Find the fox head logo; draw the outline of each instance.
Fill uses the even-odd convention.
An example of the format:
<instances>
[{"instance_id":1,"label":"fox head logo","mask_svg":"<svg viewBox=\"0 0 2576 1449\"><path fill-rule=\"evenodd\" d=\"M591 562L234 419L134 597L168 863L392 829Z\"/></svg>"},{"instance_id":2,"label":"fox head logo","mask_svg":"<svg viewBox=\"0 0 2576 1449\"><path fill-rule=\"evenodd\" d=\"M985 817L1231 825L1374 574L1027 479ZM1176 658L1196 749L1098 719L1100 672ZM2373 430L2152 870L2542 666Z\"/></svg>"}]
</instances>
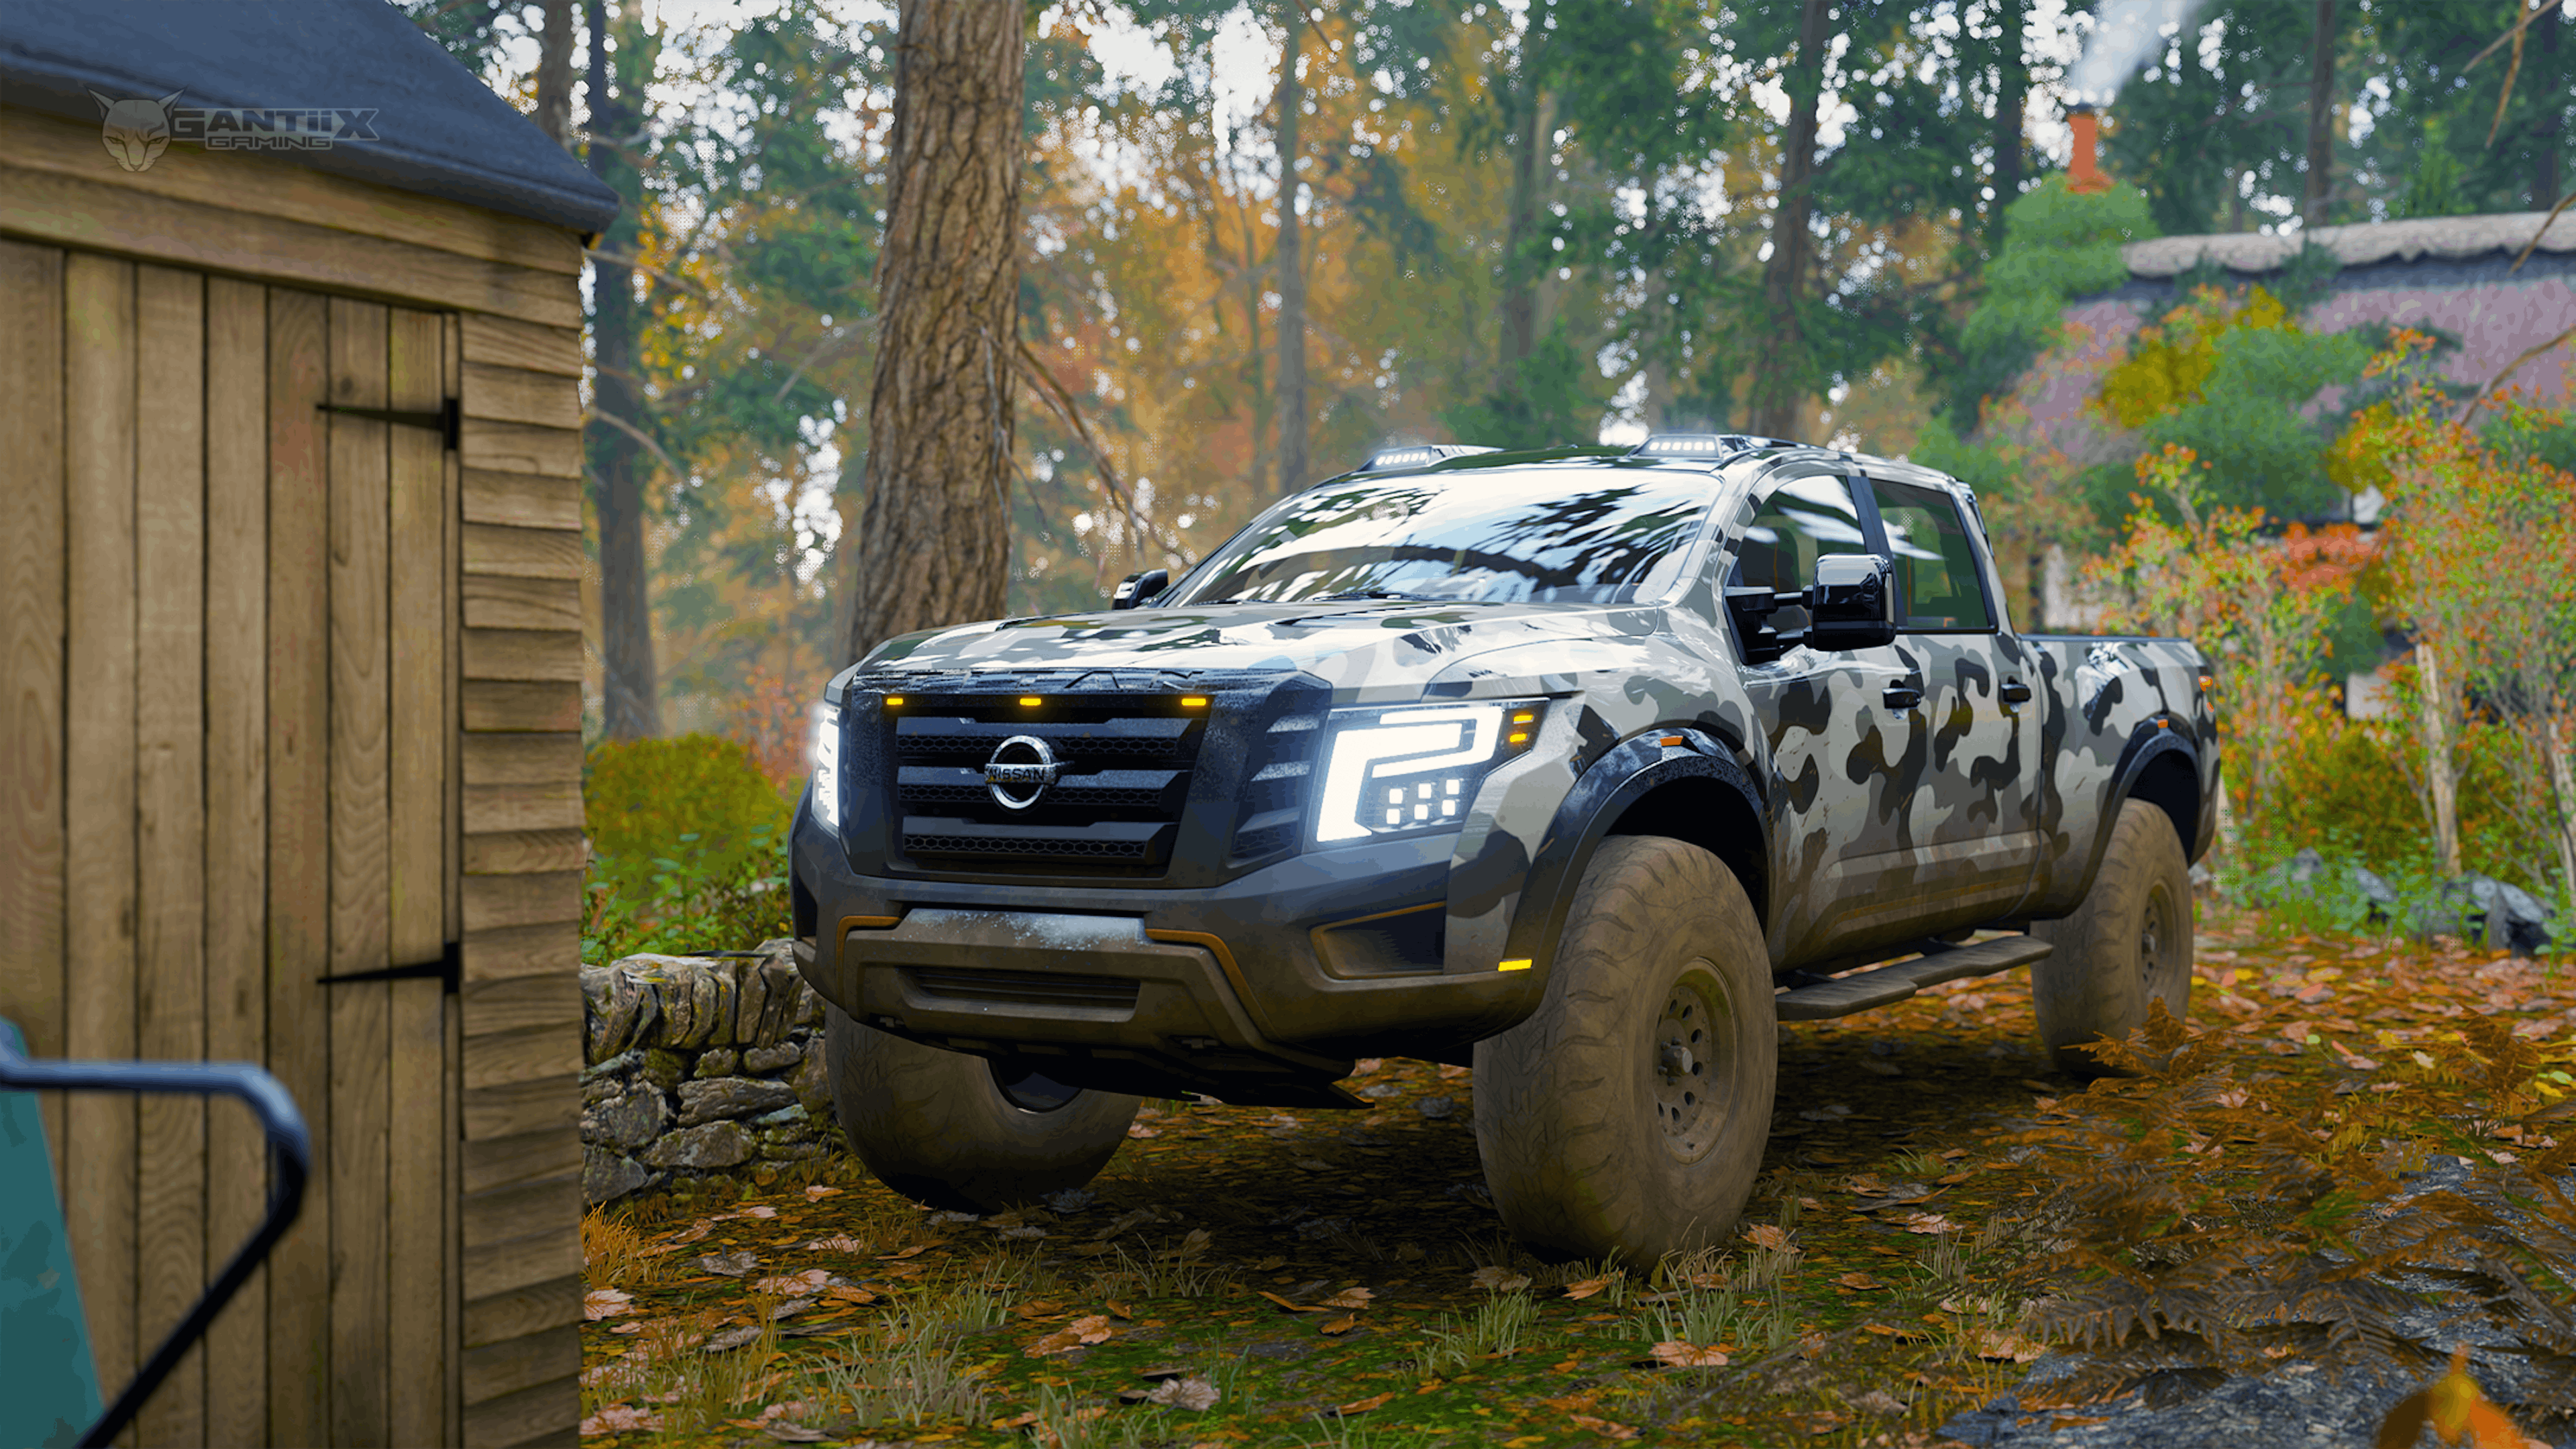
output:
<instances>
[{"instance_id":1,"label":"fox head logo","mask_svg":"<svg viewBox=\"0 0 2576 1449\"><path fill-rule=\"evenodd\" d=\"M120 166L132 173L147 170L167 148L172 138L172 105L184 91L175 91L159 99L116 99L91 91L103 111L103 144Z\"/></svg>"}]
</instances>

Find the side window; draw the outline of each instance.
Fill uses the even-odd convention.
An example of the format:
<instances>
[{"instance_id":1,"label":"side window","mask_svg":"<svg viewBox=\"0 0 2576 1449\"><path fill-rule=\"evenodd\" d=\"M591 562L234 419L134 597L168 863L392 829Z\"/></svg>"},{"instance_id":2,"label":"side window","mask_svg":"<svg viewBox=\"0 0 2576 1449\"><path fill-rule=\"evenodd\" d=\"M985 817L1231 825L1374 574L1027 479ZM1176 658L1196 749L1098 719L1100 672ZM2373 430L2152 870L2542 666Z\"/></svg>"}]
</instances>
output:
<instances>
[{"instance_id":1,"label":"side window","mask_svg":"<svg viewBox=\"0 0 2576 1449\"><path fill-rule=\"evenodd\" d=\"M1903 613L1901 628L1909 632L1965 632L1990 630L1994 623L1973 541L1954 498L1943 491L1875 479L1869 482L1895 564Z\"/></svg>"},{"instance_id":2,"label":"side window","mask_svg":"<svg viewBox=\"0 0 2576 1449\"><path fill-rule=\"evenodd\" d=\"M1766 496L1738 543L1735 566L1727 581L1729 588L1764 588L1776 594L1802 591L1811 582L1818 557L1870 552L1847 480L1831 476L1816 476L1786 481ZM1769 618L1770 627L1779 634L1806 629L1808 620L1802 606L1784 604Z\"/></svg>"}]
</instances>

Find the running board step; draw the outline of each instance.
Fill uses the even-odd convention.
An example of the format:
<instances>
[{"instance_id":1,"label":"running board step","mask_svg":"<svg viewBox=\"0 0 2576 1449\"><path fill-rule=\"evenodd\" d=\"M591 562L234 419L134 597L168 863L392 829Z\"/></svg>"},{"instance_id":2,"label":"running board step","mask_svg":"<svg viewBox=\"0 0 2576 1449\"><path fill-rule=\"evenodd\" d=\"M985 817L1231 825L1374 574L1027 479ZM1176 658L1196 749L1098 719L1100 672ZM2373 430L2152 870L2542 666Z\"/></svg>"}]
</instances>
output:
<instances>
[{"instance_id":1,"label":"running board step","mask_svg":"<svg viewBox=\"0 0 2576 1449\"><path fill-rule=\"evenodd\" d=\"M2010 935L1975 944L1935 949L1918 958L1777 993L1775 997L1776 1017L1783 1021L1821 1020L1843 1016L1906 999L1923 987L1968 977L1989 975L2037 962L2053 953L2053 945L2027 935Z\"/></svg>"}]
</instances>

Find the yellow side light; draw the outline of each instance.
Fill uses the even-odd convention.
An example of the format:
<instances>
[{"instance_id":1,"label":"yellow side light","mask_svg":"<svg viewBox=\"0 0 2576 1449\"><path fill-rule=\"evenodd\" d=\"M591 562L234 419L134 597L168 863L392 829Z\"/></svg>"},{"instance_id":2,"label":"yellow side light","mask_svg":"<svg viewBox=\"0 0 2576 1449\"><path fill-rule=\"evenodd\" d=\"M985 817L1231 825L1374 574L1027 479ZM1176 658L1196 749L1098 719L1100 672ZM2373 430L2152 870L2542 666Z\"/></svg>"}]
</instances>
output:
<instances>
[{"instance_id":1,"label":"yellow side light","mask_svg":"<svg viewBox=\"0 0 2576 1449\"><path fill-rule=\"evenodd\" d=\"M1531 958L1519 958L1500 961L1497 967L1498 971L1514 971L1530 969L1533 963Z\"/></svg>"},{"instance_id":2,"label":"yellow side light","mask_svg":"<svg viewBox=\"0 0 2576 1449\"><path fill-rule=\"evenodd\" d=\"M887 696L884 702L888 707L899 707L905 703L905 696Z\"/></svg>"},{"instance_id":3,"label":"yellow side light","mask_svg":"<svg viewBox=\"0 0 2576 1449\"><path fill-rule=\"evenodd\" d=\"M1201 696L1188 696L1181 700L1182 706L1186 708L1204 707L1208 702L1208 698Z\"/></svg>"},{"instance_id":4,"label":"yellow side light","mask_svg":"<svg viewBox=\"0 0 2576 1449\"><path fill-rule=\"evenodd\" d=\"M1516 724L1525 724L1533 722L1535 718L1534 712L1522 712L1514 714L1512 722Z\"/></svg>"},{"instance_id":5,"label":"yellow side light","mask_svg":"<svg viewBox=\"0 0 2576 1449\"><path fill-rule=\"evenodd\" d=\"M1526 743L1529 737L1526 732L1515 732L1508 737L1508 742L1512 744Z\"/></svg>"},{"instance_id":6,"label":"yellow side light","mask_svg":"<svg viewBox=\"0 0 2576 1449\"><path fill-rule=\"evenodd\" d=\"M1022 707L1035 707L1040 705L1043 701L1038 697L1021 697L1018 702Z\"/></svg>"}]
</instances>

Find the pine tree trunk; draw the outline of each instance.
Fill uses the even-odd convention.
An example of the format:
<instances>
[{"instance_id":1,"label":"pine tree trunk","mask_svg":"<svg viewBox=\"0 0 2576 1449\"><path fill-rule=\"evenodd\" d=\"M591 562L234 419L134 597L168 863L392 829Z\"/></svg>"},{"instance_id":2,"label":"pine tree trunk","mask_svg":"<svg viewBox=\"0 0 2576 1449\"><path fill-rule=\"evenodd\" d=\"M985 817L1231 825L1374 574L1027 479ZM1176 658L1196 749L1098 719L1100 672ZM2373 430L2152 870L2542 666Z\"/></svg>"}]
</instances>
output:
<instances>
[{"instance_id":1,"label":"pine tree trunk","mask_svg":"<svg viewBox=\"0 0 2576 1449\"><path fill-rule=\"evenodd\" d=\"M865 495L854 537L854 601L845 648L852 661L895 634L998 616L1006 601L1009 557L1005 501L1014 426L1013 357L1016 345L1025 6L983 0L905 0L900 9L895 112L888 158L887 226L879 264L878 343L869 409Z\"/></svg>"},{"instance_id":2,"label":"pine tree trunk","mask_svg":"<svg viewBox=\"0 0 2576 1449\"><path fill-rule=\"evenodd\" d=\"M571 111L574 39L573 0L544 0L540 57L537 73L537 124L559 145L571 150Z\"/></svg>"},{"instance_id":3,"label":"pine tree trunk","mask_svg":"<svg viewBox=\"0 0 2576 1449\"><path fill-rule=\"evenodd\" d=\"M2337 26L2337 0L2316 0L2312 45L2312 63L2308 97L2307 168L2302 214L2307 227L2321 226L2327 223L2332 189L2332 102L2334 91L2334 54Z\"/></svg>"},{"instance_id":4,"label":"pine tree trunk","mask_svg":"<svg viewBox=\"0 0 2576 1449\"><path fill-rule=\"evenodd\" d=\"M1986 219L1986 245L1989 258L1999 252L2004 240L2006 209L2018 195L2023 172L2025 140L2024 119L2027 98L2028 64L2023 51L2027 0L2004 0L1998 46L1998 75L1991 183L1994 194Z\"/></svg>"},{"instance_id":5,"label":"pine tree trunk","mask_svg":"<svg viewBox=\"0 0 2576 1449\"><path fill-rule=\"evenodd\" d=\"M1306 292L1302 264L1302 226L1295 204L1299 189L1297 162L1302 158L1301 125L1304 90L1297 76L1304 23L1303 0L1294 0L1284 8L1285 41L1275 97L1280 175L1278 198L1279 227L1276 251L1280 313L1278 327L1278 431L1277 490L1283 496L1300 490L1307 481L1308 415L1306 401Z\"/></svg>"},{"instance_id":6,"label":"pine tree trunk","mask_svg":"<svg viewBox=\"0 0 2576 1449\"><path fill-rule=\"evenodd\" d=\"M2442 667L2438 652L2427 642L2418 641L2416 653L2421 694L2422 726L2426 756L2425 777L2432 808L2438 870L2445 879L2457 877L2462 871L2457 809L2458 774L2450 732L2452 687Z\"/></svg>"},{"instance_id":7,"label":"pine tree trunk","mask_svg":"<svg viewBox=\"0 0 2576 1449\"><path fill-rule=\"evenodd\" d=\"M636 123L625 97L643 89L641 27L631 11L619 14L620 70L612 86L604 0L589 0L589 169L620 195L621 209L604 236L593 266L591 331L595 372L593 411L639 427L643 421L638 356L645 321L630 268L606 258L633 255L640 242L641 175L619 146ZM604 424L586 430L599 536L604 676L603 729L609 739L651 738L661 734L647 564L644 550L645 474L652 465L630 435Z\"/></svg>"},{"instance_id":8,"label":"pine tree trunk","mask_svg":"<svg viewBox=\"0 0 2576 1449\"><path fill-rule=\"evenodd\" d=\"M1813 251L1809 228L1813 210L1811 193L1825 50L1829 40L1829 0L1803 0L1795 64L1790 77L1791 112L1780 158L1778 199L1770 231L1771 253L1762 276L1769 341L1750 385L1750 427L1757 434L1791 438L1801 428L1808 358L1797 308Z\"/></svg>"}]
</instances>

